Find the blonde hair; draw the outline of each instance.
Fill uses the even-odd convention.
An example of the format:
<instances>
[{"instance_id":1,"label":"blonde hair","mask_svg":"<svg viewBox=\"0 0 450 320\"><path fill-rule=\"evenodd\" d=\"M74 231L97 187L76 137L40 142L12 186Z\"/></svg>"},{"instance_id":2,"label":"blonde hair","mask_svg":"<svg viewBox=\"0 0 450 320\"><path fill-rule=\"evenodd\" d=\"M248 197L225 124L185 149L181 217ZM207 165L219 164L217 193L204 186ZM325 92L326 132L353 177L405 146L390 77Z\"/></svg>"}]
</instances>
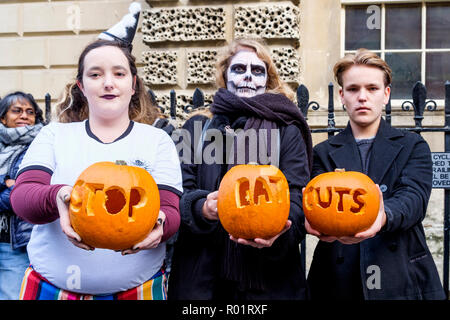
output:
<instances>
[{"instance_id":1,"label":"blonde hair","mask_svg":"<svg viewBox=\"0 0 450 320\"><path fill-rule=\"evenodd\" d=\"M281 94L292 100L294 99L294 93L287 83L281 80L274 63L271 57L270 53L262 39L236 39L227 46L223 48L218 57L216 64L216 85L220 88L226 88L227 79L226 78L227 70L230 64L232 57L238 52L243 49L248 48L254 51L259 58L266 64L267 72L267 78L266 93L274 93Z\"/></svg>"},{"instance_id":2,"label":"blonde hair","mask_svg":"<svg viewBox=\"0 0 450 320\"><path fill-rule=\"evenodd\" d=\"M88 45L83 51L79 58L76 80L66 85L62 96L56 106L58 121L63 122L70 122L83 121L89 117L89 107L86 99L77 84L77 81L82 82L82 78L84 70L84 57L92 50L104 46L111 46L119 48L124 54L128 61L132 76L136 77L136 82L134 87L135 93L131 98L129 109L129 116L131 120L138 122L149 124L153 124L157 117L161 117L160 111L153 103L145 89L144 83L137 74L137 68L135 62L135 58L131 53L128 48L116 41L100 40L96 40Z\"/></svg>"},{"instance_id":3,"label":"blonde hair","mask_svg":"<svg viewBox=\"0 0 450 320\"><path fill-rule=\"evenodd\" d=\"M380 69L384 74L384 83L385 87L389 86L392 82L392 71L388 64L376 54L373 52L364 48L362 48L357 50L355 54L348 54L344 57L339 60L334 66L333 70L335 79L341 87L343 87L342 78L343 73L355 65L363 65Z\"/></svg>"}]
</instances>

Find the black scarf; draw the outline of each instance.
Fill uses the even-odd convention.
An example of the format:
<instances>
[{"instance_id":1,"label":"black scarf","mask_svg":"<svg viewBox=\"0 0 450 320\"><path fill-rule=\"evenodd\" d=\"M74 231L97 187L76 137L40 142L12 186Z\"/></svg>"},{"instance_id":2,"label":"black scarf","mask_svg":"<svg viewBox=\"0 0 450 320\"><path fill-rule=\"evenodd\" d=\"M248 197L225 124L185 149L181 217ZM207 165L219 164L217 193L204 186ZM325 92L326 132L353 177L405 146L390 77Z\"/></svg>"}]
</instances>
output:
<instances>
[{"instance_id":1,"label":"black scarf","mask_svg":"<svg viewBox=\"0 0 450 320\"><path fill-rule=\"evenodd\" d=\"M244 116L245 121L244 130L253 129L257 131L261 129L276 129L280 126L285 126L293 124L299 128L306 146L310 172L312 168L312 140L309 127L299 109L293 102L283 95L279 94L266 93L250 98L241 98L237 96L225 89L221 88L215 95L210 111L216 116L225 116L236 122L241 121L239 116ZM226 231L222 227L224 241L223 246L223 252L221 264L221 275L224 279L235 281L241 289L253 289L264 290L264 276L262 272L265 263L260 250L252 247L238 244L230 240ZM267 135L267 151L271 150L270 143L270 135ZM228 170L238 163L235 161L228 165Z\"/></svg>"},{"instance_id":2,"label":"black scarf","mask_svg":"<svg viewBox=\"0 0 450 320\"><path fill-rule=\"evenodd\" d=\"M244 126L244 131L248 129L254 129L258 131L265 128L269 133L271 129L276 129L280 126L285 126L293 124L299 128L306 146L310 172L312 168L312 159L313 155L312 148L312 141L310 129L299 108L293 102L283 95L270 93L261 94L251 98L242 98L237 96L224 88L220 88L214 97L210 111L215 115L225 115L232 119L239 115L247 117L247 120ZM267 151L271 151L271 146L270 135L268 135L267 147Z\"/></svg>"}]
</instances>

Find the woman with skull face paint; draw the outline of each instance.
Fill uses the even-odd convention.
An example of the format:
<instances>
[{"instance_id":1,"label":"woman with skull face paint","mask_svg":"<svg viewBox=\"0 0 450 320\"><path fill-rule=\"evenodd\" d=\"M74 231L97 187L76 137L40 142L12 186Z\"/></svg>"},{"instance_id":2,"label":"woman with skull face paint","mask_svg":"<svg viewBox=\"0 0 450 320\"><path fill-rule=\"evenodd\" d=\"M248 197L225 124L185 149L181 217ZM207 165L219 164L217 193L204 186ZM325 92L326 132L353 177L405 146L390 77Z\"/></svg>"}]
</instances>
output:
<instances>
[{"instance_id":1,"label":"woman with skull face paint","mask_svg":"<svg viewBox=\"0 0 450 320\"><path fill-rule=\"evenodd\" d=\"M194 132L200 125L206 135L214 128L224 139L199 139L191 142L191 158L182 160L183 185L184 193L180 201L181 224L174 252L168 295L169 299L235 300L274 299L308 299L308 293L304 272L301 267L298 246L305 236L301 189L309 182L312 160L312 145L310 131L301 113L292 101L293 92L280 78L265 46L256 40L237 40L225 48L217 63L216 81L219 89L210 108L201 114L195 114L183 125L195 139ZM270 159L270 163L277 165L287 178L290 189L290 209L289 218L283 230L271 239L235 239L225 231L218 220L217 207L218 188L222 178L229 169L237 164L255 161L261 164L268 164L266 153ZM202 158L200 164L194 160L195 152L203 154L203 149L215 147L224 158L216 157L213 163ZM239 128L244 135L250 130L257 131L257 143L235 143L240 139ZM224 143L231 136L234 143ZM267 135L258 135L266 129Z\"/></svg>"}]
</instances>

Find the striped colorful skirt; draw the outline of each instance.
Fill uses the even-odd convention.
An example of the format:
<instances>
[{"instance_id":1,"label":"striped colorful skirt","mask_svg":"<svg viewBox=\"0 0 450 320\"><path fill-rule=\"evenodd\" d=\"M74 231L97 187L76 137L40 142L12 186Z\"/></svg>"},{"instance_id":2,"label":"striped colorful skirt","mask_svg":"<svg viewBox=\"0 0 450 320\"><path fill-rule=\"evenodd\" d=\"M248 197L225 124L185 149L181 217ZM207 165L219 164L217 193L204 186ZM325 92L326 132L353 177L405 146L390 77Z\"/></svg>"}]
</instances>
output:
<instances>
[{"instance_id":1,"label":"striped colorful skirt","mask_svg":"<svg viewBox=\"0 0 450 320\"><path fill-rule=\"evenodd\" d=\"M165 272L162 270L155 274L151 279L139 286L128 290L108 295L89 295L76 293L57 288L30 267L26 271L22 284L20 294L20 300L167 300L167 278Z\"/></svg>"}]
</instances>

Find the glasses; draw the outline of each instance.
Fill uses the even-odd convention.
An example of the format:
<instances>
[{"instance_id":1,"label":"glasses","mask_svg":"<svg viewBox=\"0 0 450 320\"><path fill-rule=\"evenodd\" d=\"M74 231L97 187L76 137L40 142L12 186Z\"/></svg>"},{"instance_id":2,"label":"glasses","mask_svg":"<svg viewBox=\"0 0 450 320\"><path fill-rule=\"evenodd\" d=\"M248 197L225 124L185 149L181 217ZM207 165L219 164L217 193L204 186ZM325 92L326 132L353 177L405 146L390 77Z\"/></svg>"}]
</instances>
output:
<instances>
[{"instance_id":1,"label":"glasses","mask_svg":"<svg viewBox=\"0 0 450 320\"><path fill-rule=\"evenodd\" d=\"M15 107L13 107L9 110L12 114L17 115L21 115L24 111L28 116L33 117L36 115L35 111L32 109L23 109Z\"/></svg>"}]
</instances>

